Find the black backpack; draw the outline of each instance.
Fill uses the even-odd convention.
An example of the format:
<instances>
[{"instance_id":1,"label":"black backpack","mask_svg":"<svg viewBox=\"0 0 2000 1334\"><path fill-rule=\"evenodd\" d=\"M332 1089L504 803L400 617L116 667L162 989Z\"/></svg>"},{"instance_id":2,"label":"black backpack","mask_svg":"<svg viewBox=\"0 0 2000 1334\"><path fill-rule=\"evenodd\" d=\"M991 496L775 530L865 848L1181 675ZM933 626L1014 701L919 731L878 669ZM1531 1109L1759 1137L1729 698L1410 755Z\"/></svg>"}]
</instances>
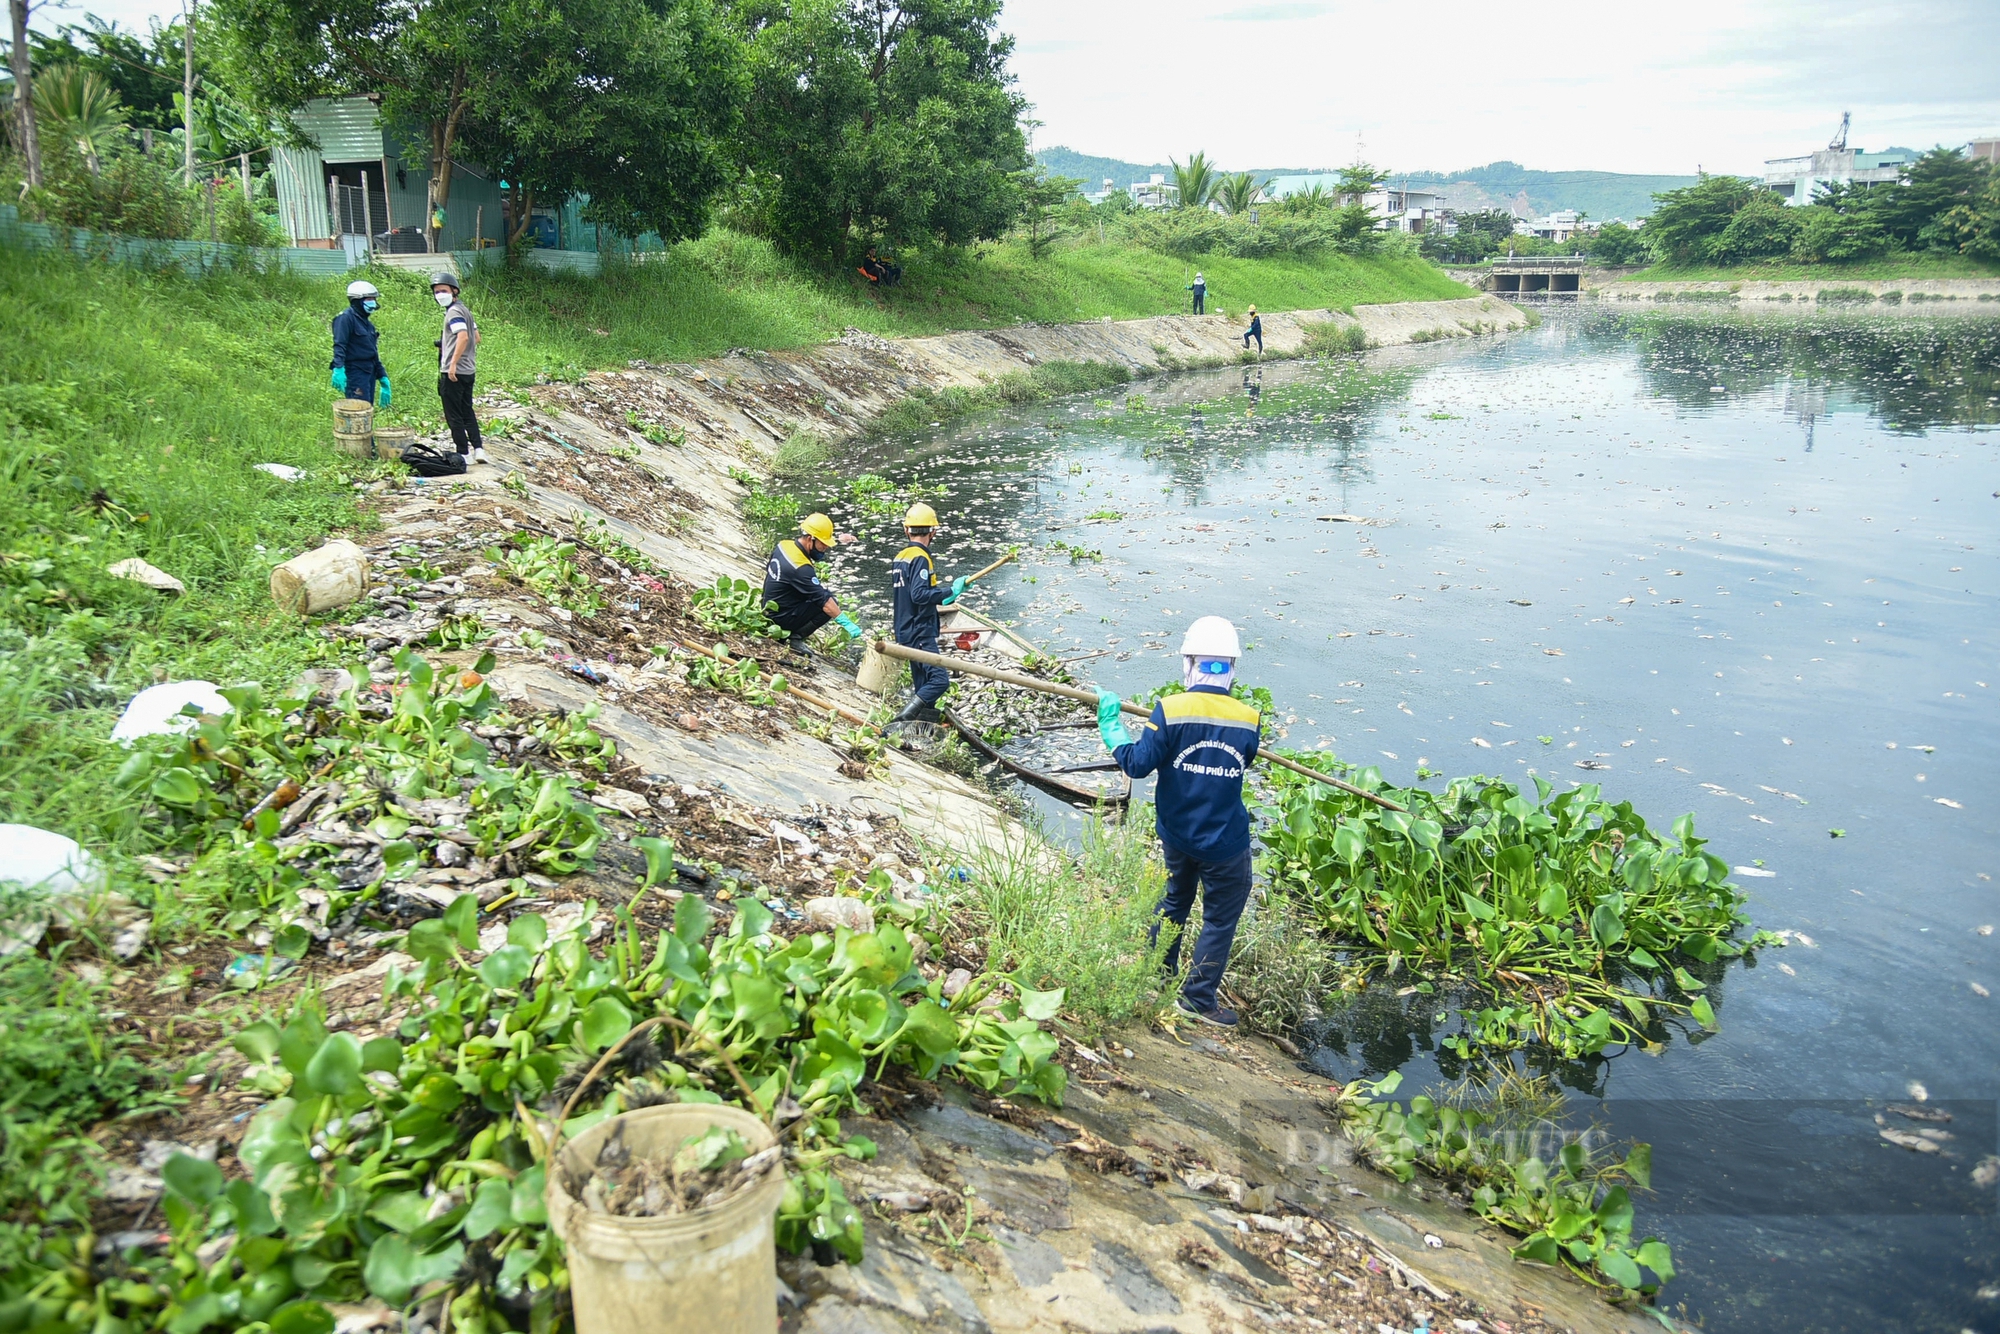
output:
<instances>
[{"instance_id":1,"label":"black backpack","mask_svg":"<svg viewBox=\"0 0 2000 1334\"><path fill-rule=\"evenodd\" d=\"M440 477L464 475L467 470L464 456L455 452L441 452L421 444L411 444L403 450L401 461L420 477Z\"/></svg>"}]
</instances>

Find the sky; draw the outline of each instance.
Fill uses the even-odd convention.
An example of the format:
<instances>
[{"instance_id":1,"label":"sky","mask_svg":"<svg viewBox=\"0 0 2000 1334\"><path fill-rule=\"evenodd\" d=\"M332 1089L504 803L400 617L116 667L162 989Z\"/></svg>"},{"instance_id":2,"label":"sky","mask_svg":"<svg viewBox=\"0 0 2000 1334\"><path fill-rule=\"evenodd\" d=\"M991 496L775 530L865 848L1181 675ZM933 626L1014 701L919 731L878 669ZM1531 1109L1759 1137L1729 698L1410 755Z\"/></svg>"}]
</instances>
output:
<instances>
[{"instance_id":1,"label":"sky","mask_svg":"<svg viewBox=\"0 0 2000 1334\"><path fill-rule=\"evenodd\" d=\"M1018 42L1012 66L1039 122L1034 142L1145 163L1204 151L1229 169L1340 166L1360 158L1394 171L1453 170L1506 158L1536 169L1647 173L1756 172L1765 158L1802 154L1828 142L1844 109L1854 113L1853 145L1872 149L1961 144L1977 133L2000 131L2000 0L1680 0L1672 6L1596 6L1582 23L1473 0L1436 0L1420 5L1293 0L1006 0L1001 26ZM75 20L88 10L132 27L180 8L154 0L80 0L39 9L37 27Z\"/></svg>"}]
</instances>

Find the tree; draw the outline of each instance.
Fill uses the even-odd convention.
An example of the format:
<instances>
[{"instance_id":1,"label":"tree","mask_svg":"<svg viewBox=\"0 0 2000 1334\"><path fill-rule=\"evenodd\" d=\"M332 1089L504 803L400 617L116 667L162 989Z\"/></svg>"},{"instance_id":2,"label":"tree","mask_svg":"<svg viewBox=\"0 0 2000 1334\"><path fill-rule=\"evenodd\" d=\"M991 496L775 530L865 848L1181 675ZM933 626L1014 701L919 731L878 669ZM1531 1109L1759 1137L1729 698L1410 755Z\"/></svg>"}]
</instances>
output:
<instances>
[{"instance_id":1,"label":"tree","mask_svg":"<svg viewBox=\"0 0 2000 1334\"><path fill-rule=\"evenodd\" d=\"M2000 171L1986 171L1984 188L1979 194L1950 209L1937 223L1938 233L1946 243L1964 254L1991 262L2000 262Z\"/></svg>"},{"instance_id":2,"label":"tree","mask_svg":"<svg viewBox=\"0 0 2000 1334\"><path fill-rule=\"evenodd\" d=\"M1219 174L1203 152L1195 152L1184 168L1175 158L1170 160L1176 190L1177 206L1185 208L1207 208L1222 183Z\"/></svg>"},{"instance_id":3,"label":"tree","mask_svg":"<svg viewBox=\"0 0 2000 1334\"><path fill-rule=\"evenodd\" d=\"M1939 147L1923 154L1903 171L1900 182L1891 187L1877 187L1867 193L1866 209L1892 241L1909 249L1951 248L1949 239L1936 225L1953 209L1979 195L1991 170L1990 164L1965 157L1959 150Z\"/></svg>"},{"instance_id":4,"label":"tree","mask_svg":"<svg viewBox=\"0 0 2000 1334\"><path fill-rule=\"evenodd\" d=\"M1709 246L1714 258L1727 262L1782 257L1791 251L1799 233L1799 212L1768 191L1754 190L1732 216L1720 235Z\"/></svg>"},{"instance_id":5,"label":"tree","mask_svg":"<svg viewBox=\"0 0 2000 1334\"><path fill-rule=\"evenodd\" d=\"M1020 120L1026 107L1006 66L1013 40L996 31L1000 0L744 0L734 9L749 38L752 115L746 120L741 149L747 192L767 231L788 251L836 260L864 241L957 246L1000 236L1021 216L1021 188L1032 165Z\"/></svg>"},{"instance_id":6,"label":"tree","mask_svg":"<svg viewBox=\"0 0 2000 1334\"><path fill-rule=\"evenodd\" d=\"M28 30L29 0L10 0L12 27L10 56L16 118L16 142L23 156L27 186L38 189L43 182L33 91L33 79Z\"/></svg>"},{"instance_id":7,"label":"tree","mask_svg":"<svg viewBox=\"0 0 2000 1334\"><path fill-rule=\"evenodd\" d=\"M1717 248L1732 218L1759 189L1748 179L1727 175L1711 176L1705 174L1693 185L1655 194L1656 208L1649 218L1642 237L1655 256L1663 262L1685 264L1715 261L1720 258Z\"/></svg>"},{"instance_id":8,"label":"tree","mask_svg":"<svg viewBox=\"0 0 2000 1334\"><path fill-rule=\"evenodd\" d=\"M1363 163L1357 163L1342 170L1335 191L1336 195L1352 204L1357 204L1367 195L1386 183L1391 174L1386 170L1379 170L1371 165Z\"/></svg>"},{"instance_id":9,"label":"tree","mask_svg":"<svg viewBox=\"0 0 2000 1334\"><path fill-rule=\"evenodd\" d=\"M1844 211L1828 205L1817 203L1796 209L1797 232L1791 248L1792 257L1809 262L1843 262L1865 258L1883 252L1892 243L1870 213L1859 209Z\"/></svg>"},{"instance_id":10,"label":"tree","mask_svg":"<svg viewBox=\"0 0 2000 1334\"><path fill-rule=\"evenodd\" d=\"M1630 265L1644 262L1647 253L1639 232L1617 220L1603 225L1589 240L1588 255L1599 263L1610 265Z\"/></svg>"},{"instance_id":11,"label":"tree","mask_svg":"<svg viewBox=\"0 0 2000 1334\"><path fill-rule=\"evenodd\" d=\"M125 112L115 93L96 74L71 64L45 70L34 83L33 94L36 115L41 127L78 151L91 175L100 173L102 157L126 128Z\"/></svg>"},{"instance_id":12,"label":"tree","mask_svg":"<svg viewBox=\"0 0 2000 1334\"><path fill-rule=\"evenodd\" d=\"M1022 219L1030 255L1038 259L1046 254L1061 231L1062 221L1060 210L1078 197L1077 193L1083 183L1081 179L1049 174L1045 167L1037 166L1033 172L1027 174L1021 186L1023 213Z\"/></svg>"},{"instance_id":13,"label":"tree","mask_svg":"<svg viewBox=\"0 0 2000 1334\"><path fill-rule=\"evenodd\" d=\"M509 242L525 235L536 199L554 202L587 195L589 219L627 237L654 231L668 243L702 234L710 204L727 185L745 90L741 37L706 0L498 0L482 10L490 40L487 73L469 87L470 111L463 128L467 149L507 178L517 192Z\"/></svg>"},{"instance_id":14,"label":"tree","mask_svg":"<svg viewBox=\"0 0 2000 1334\"><path fill-rule=\"evenodd\" d=\"M1223 178L1216 187L1214 197L1225 213L1232 215L1246 214L1261 199L1261 188L1252 174L1245 172Z\"/></svg>"},{"instance_id":15,"label":"tree","mask_svg":"<svg viewBox=\"0 0 2000 1334\"><path fill-rule=\"evenodd\" d=\"M74 65L99 77L118 98L132 126L165 131L184 123L178 113L176 93L181 90L184 56L180 23L164 25L155 19L145 37L89 13L80 24L65 24L51 33L31 33L35 66L45 69L64 64ZM205 80L204 52L197 50L197 78Z\"/></svg>"}]
</instances>

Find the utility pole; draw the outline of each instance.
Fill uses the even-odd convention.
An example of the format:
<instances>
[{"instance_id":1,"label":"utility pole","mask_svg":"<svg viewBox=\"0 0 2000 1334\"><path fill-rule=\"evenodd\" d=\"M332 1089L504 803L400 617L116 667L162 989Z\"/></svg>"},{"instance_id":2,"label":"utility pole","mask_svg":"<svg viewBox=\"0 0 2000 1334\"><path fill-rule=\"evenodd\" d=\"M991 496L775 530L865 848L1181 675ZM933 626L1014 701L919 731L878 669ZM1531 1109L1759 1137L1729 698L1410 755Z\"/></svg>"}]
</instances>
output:
<instances>
[{"instance_id":1,"label":"utility pole","mask_svg":"<svg viewBox=\"0 0 2000 1334\"><path fill-rule=\"evenodd\" d=\"M195 0L183 0L184 18L184 172L187 182L192 183L194 176L194 60L193 53Z\"/></svg>"},{"instance_id":2,"label":"utility pole","mask_svg":"<svg viewBox=\"0 0 2000 1334\"><path fill-rule=\"evenodd\" d=\"M32 72L28 32L29 0L10 0L12 23L11 69L14 81L19 140L24 156L28 186L38 188L43 184L37 130L32 101Z\"/></svg>"}]
</instances>

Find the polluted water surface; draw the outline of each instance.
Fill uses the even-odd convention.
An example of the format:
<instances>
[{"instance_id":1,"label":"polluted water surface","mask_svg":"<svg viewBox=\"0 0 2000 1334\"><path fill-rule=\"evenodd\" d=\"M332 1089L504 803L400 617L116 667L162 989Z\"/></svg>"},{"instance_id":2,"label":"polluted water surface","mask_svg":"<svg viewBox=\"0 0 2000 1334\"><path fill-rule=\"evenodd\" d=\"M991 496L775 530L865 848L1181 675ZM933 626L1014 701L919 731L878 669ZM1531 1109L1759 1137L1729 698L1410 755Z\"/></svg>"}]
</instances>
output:
<instances>
[{"instance_id":1,"label":"polluted water surface","mask_svg":"<svg viewBox=\"0 0 2000 1334\"><path fill-rule=\"evenodd\" d=\"M1277 743L1377 766L1392 783L1471 774L1599 786L1664 830L1684 812L1733 868L1754 922L1787 942L1717 969L1707 991L1720 1027L1579 1061L1534 1063L1612 1134L1654 1143L1654 1191L1638 1194L1639 1228L1671 1242L1679 1272L1665 1303L1711 1330L2000 1329L1995 1103L2000 1077L2000 701L2000 321L1991 314L1634 312L1555 306L1539 328L1518 335L1187 374L871 443L813 498L864 539L838 556L835 581L882 625L902 506L925 498L946 524L934 549L946 579L1020 545L1024 553L967 597L1097 682L1134 695L1176 676L1179 635L1200 614L1231 616L1247 641L1241 679L1273 692ZM1342 1080L1402 1070L1406 1096L1469 1072L1443 1044L1445 998L1381 986L1334 1006L1301 1038L1316 1073Z\"/></svg>"}]
</instances>

